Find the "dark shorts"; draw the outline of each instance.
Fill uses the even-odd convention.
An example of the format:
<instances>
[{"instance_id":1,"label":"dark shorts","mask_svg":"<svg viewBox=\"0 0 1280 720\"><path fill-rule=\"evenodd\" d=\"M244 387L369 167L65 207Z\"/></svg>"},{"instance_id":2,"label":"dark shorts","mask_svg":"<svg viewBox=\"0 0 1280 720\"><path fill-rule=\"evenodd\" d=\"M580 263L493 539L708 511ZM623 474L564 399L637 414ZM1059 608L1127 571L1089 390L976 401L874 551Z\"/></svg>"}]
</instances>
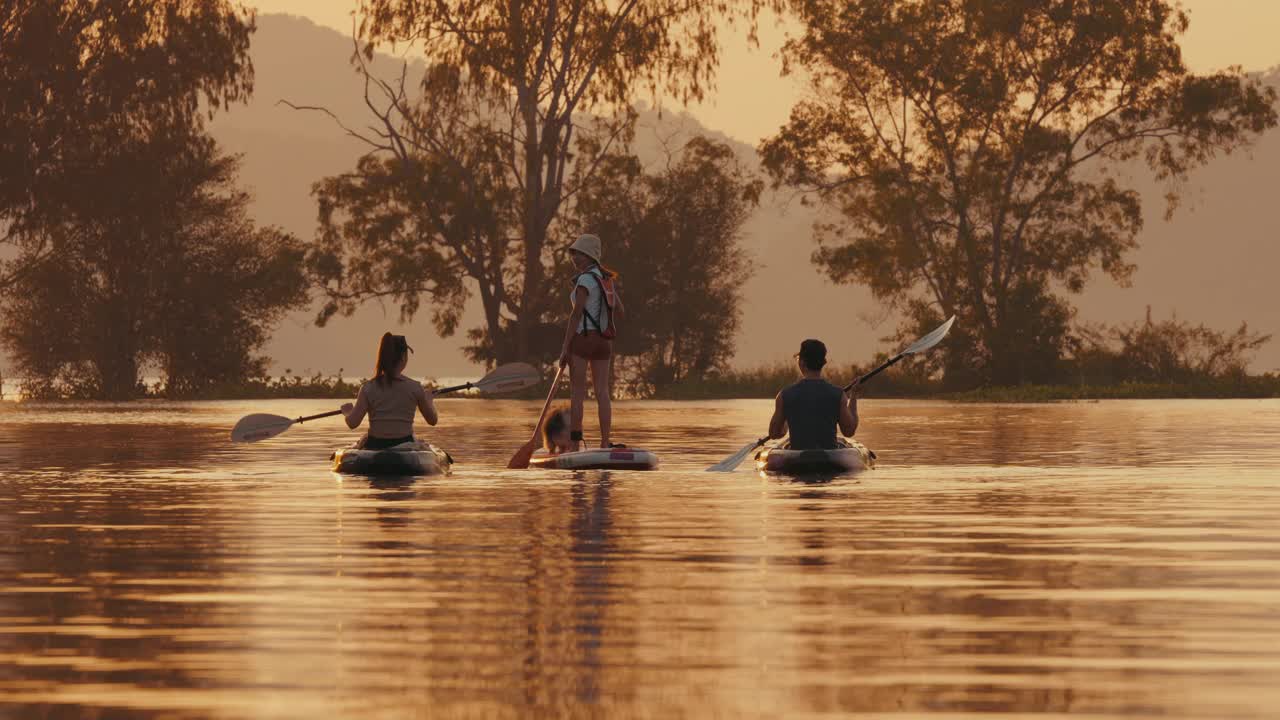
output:
<instances>
[{"instance_id":1,"label":"dark shorts","mask_svg":"<svg viewBox=\"0 0 1280 720\"><path fill-rule=\"evenodd\" d=\"M609 359L612 354L612 340L605 338L595 331L576 335L571 342L570 353L575 356L588 360L602 360Z\"/></svg>"},{"instance_id":2,"label":"dark shorts","mask_svg":"<svg viewBox=\"0 0 1280 720\"><path fill-rule=\"evenodd\" d=\"M389 448L407 442L413 442L415 438L411 435L400 438L386 438L366 437L362 445L362 449L375 450L380 450Z\"/></svg>"}]
</instances>

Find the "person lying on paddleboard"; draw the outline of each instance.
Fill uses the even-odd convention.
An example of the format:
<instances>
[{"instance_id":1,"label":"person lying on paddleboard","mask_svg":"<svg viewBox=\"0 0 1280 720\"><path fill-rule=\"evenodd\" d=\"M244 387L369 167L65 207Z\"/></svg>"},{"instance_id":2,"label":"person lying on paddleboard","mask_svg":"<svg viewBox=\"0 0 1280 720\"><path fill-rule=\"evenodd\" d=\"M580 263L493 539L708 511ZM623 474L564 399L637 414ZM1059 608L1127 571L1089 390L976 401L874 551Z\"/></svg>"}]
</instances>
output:
<instances>
[{"instance_id":1,"label":"person lying on paddleboard","mask_svg":"<svg viewBox=\"0 0 1280 720\"><path fill-rule=\"evenodd\" d=\"M550 413L539 428L542 442L543 449L549 454L554 455L575 451L576 447L572 441L570 426L571 420L570 410L561 408ZM535 451L536 441L532 439L521 448L510 461L508 467L512 469L525 469L529 467L530 459Z\"/></svg>"},{"instance_id":2,"label":"person lying on paddleboard","mask_svg":"<svg viewBox=\"0 0 1280 720\"><path fill-rule=\"evenodd\" d=\"M413 432L415 412L419 411L430 426L437 425L438 416L432 397L419 382L403 376L411 349L404 335L394 335L388 332L383 335L379 346L374 378L362 385L354 404L346 403L341 408L349 428L356 429L368 414L370 428L360 447L373 450L384 449L415 440Z\"/></svg>"},{"instance_id":3,"label":"person lying on paddleboard","mask_svg":"<svg viewBox=\"0 0 1280 720\"><path fill-rule=\"evenodd\" d=\"M571 387L571 442L574 450L581 450L588 365L591 372L598 408L601 448L610 448L611 416L611 384L609 380L613 339L616 334L615 318L623 313L622 301L617 286L618 275L601 264L602 242L596 235L583 234L569 247L569 254L578 272L571 296L573 309L567 325L559 365L569 367Z\"/></svg>"},{"instance_id":4,"label":"person lying on paddleboard","mask_svg":"<svg viewBox=\"0 0 1280 720\"><path fill-rule=\"evenodd\" d=\"M781 391L776 397L774 413L770 422L768 438L780 439L790 434L789 448L797 450L825 450L842 447L836 435L837 428L846 437L853 437L859 424L857 409L857 385L847 394L823 378L822 371L826 363L827 348L820 340L808 339L803 342L797 357L802 379Z\"/></svg>"}]
</instances>

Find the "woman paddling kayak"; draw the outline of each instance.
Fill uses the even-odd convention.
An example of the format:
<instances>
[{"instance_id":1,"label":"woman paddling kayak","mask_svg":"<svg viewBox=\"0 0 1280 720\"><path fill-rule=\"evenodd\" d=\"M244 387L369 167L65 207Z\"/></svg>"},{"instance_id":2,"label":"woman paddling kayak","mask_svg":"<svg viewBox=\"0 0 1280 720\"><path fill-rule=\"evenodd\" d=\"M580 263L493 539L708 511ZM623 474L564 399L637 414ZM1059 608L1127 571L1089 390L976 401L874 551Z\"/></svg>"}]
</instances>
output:
<instances>
[{"instance_id":1,"label":"woman paddling kayak","mask_svg":"<svg viewBox=\"0 0 1280 720\"><path fill-rule=\"evenodd\" d=\"M603 243L596 235L583 234L568 248L571 259L578 272L571 296L573 308L567 325L559 365L569 367L571 384L570 427L572 450L580 450L583 439L584 407L586 395L587 370L589 366L597 400L600 429L600 448L609 448L611 427L611 396L610 369L616 317L623 312L622 300L617 288L617 273L601 265Z\"/></svg>"},{"instance_id":2,"label":"woman paddling kayak","mask_svg":"<svg viewBox=\"0 0 1280 720\"><path fill-rule=\"evenodd\" d=\"M370 430L360 447L372 450L383 449L414 441L413 430L415 411L419 411L430 426L437 425L438 415L431 396L420 383L403 375L411 349L404 335L394 335L388 332L383 335L379 346L374 378L361 387L355 403L345 403L341 409L349 428L356 429L368 414Z\"/></svg>"}]
</instances>

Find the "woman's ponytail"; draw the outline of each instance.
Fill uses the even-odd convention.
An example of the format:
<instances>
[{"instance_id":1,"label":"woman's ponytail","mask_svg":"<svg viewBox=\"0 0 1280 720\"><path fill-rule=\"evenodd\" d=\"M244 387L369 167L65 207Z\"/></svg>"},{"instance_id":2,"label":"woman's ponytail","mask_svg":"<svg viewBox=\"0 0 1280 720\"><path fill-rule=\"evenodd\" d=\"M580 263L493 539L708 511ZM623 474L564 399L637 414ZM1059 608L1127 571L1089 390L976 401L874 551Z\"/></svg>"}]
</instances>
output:
<instances>
[{"instance_id":1,"label":"woman's ponytail","mask_svg":"<svg viewBox=\"0 0 1280 720\"><path fill-rule=\"evenodd\" d=\"M375 367L374 380L380 385L387 386L394 378L400 363L412 349L408 346L407 339L403 336L385 332L381 339Z\"/></svg>"}]
</instances>

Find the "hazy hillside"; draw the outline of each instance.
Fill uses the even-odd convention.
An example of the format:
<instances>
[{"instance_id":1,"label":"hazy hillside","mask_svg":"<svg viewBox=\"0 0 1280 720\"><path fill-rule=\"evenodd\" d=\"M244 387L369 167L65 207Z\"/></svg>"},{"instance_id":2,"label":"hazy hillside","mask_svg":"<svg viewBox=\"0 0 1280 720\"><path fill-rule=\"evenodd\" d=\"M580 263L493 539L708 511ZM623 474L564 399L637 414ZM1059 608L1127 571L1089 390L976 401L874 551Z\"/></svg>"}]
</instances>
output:
<instances>
[{"instance_id":1,"label":"hazy hillside","mask_svg":"<svg viewBox=\"0 0 1280 720\"><path fill-rule=\"evenodd\" d=\"M1140 238L1141 248L1132 256L1139 268L1131 288L1119 288L1108 282L1094 282L1079 301L1083 317L1099 320L1138 320L1148 303L1160 317L1176 311L1181 317L1227 329L1247 320L1254 329L1277 336L1257 357L1256 371L1280 370L1280 292L1274 275L1280 264L1280 209L1275 202L1280 188L1280 131L1273 130L1245 152L1220 158L1193 173L1182 192L1182 204L1169 222L1164 219L1163 187L1149 180L1137 182L1144 195L1145 228ZM1280 90L1280 66L1264 74L1264 82Z\"/></svg>"},{"instance_id":2,"label":"hazy hillside","mask_svg":"<svg viewBox=\"0 0 1280 720\"><path fill-rule=\"evenodd\" d=\"M1122 289L1099 279L1079 302L1085 319L1113 321L1139 318L1148 303L1162 316L1175 309L1185 318L1225 327L1246 319L1258 330L1280 334L1280 305L1272 276L1280 258L1274 200L1280 181L1280 133L1272 133L1253 149L1252 158L1243 154L1221 160L1195 174L1187 190L1187 202L1170 223L1163 220L1162 188L1146 182L1148 224L1136 260L1140 268L1132 288ZM253 49L258 87L253 102L217 117L212 131L229 150L245 154L242 180L255 194L257 219L308 237L315 231L315 207L309 190L316 179L351 168L364 149L320 114L294 111L278 104L281 99L328 107L353 126L364 124L363 88L347 62L352 49L349 38L303 19L278 15L261 15ZM758 259L758 274L748 285L737 361L741 366L788 358L803 337L822 336L841 360L864 360L890 326L862 288L833 286L810 265L812 210L770 196L747 228L746 243ZM281 327L268 351L279 369L365 372L372 359L375 338L386 328L399 328L415 338L414 374L458 375L470 369L458 350L460 339L437 340L425 317L401 327L396 309L374 306L322 329L313 326L311 314L295 315ZM701 128L692 116L645 116L638 142L639 153L651 163L661 162L660 146ZM1258 370L1280 368L1279 340L1259 359ZM754 148L738 143L739 156L754 163ZM879 328L868 326L868 318L882 318ZM1280 84L1279 71L1270 74L1270 82ZM388 73L399 65L384 60Z\"/></svg>"}]
</instances>

